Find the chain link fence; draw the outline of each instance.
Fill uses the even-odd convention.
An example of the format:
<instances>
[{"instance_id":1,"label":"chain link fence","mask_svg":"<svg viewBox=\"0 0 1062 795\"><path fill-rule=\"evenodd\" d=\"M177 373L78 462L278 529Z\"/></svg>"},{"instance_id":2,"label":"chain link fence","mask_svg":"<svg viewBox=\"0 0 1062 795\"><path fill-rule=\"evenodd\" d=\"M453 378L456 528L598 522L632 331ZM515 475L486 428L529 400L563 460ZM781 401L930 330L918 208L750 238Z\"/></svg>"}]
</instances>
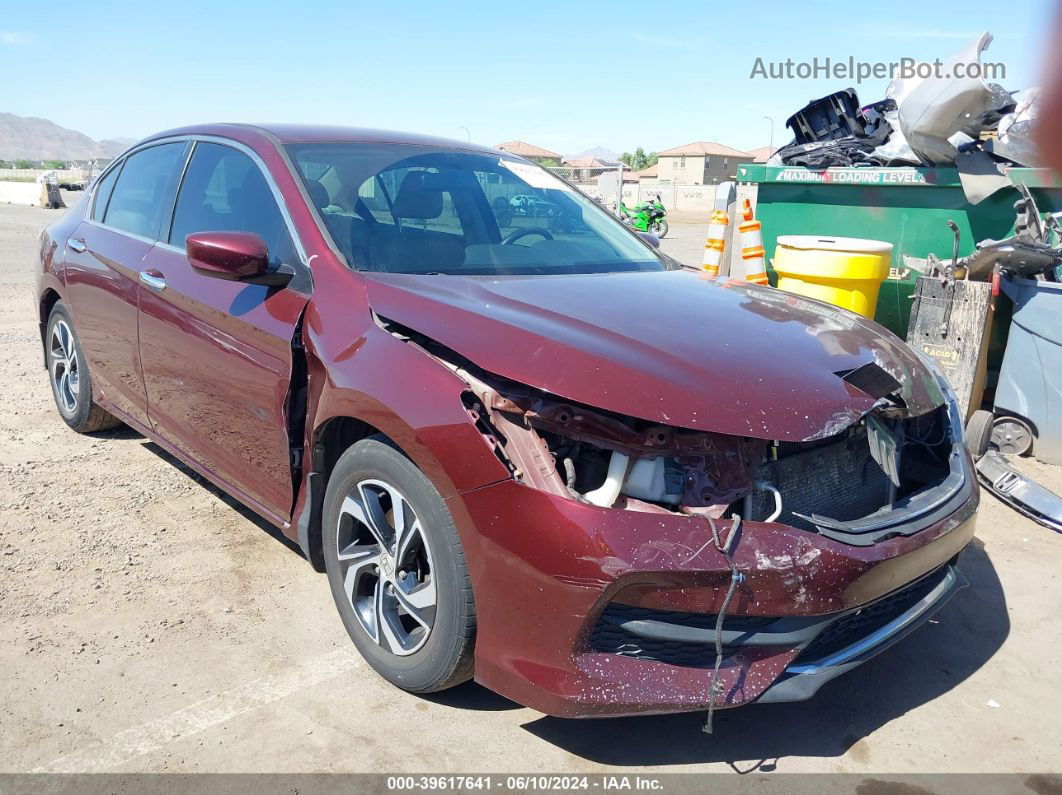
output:
<instances>
[{"instance_id":1,"label":"chain link fence","mask_svg":"<svg viewBox=\"0 0 1062 795\"><path fill-rule=\"evenodd\" d=\"M550 166L547 169L577 188L582 192L610 209L614 211L619 195L620 180L623 174L629 175L631 171L613 166L592 166L584 167L568 165Z\"/></svg>"}]
</instances>

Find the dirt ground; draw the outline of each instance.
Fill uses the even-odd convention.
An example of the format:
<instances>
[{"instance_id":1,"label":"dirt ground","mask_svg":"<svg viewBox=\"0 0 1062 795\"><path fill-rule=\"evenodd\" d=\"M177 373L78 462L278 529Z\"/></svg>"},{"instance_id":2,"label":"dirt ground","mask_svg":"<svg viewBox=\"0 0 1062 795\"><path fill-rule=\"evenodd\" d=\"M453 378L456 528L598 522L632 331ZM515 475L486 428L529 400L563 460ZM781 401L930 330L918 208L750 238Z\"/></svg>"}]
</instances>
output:
<instances>
[{"instance_id":1,"label":"dirt ground","mask_svg":"<svg viewBox=\"0 0 1062 795\"><path fill-rule=\"evenodd\" d=\"M378 678L356 655L333 608L326 582L263 522L177 464L156 446L129 430L82 437L67 430L54 409L41 359L31 295L37 233L59 212L0 205L0 375L5 405L0 424L0 771L115 771L595 772L608 769L673 771L888 772L1057 772L1062 716L1061 538L984 495L976 541L964 555L963 569L971 584L921 630L869 664L829 684L810 703L748 707L718 715L715 736L704 735L697 715L578 722L547 718L471 684L427 699L403 693ZM700 261L704 227L676 222L664 248L685 260ZM1041 481L1062 491L1059 470L1030 464Z\"/></svg>"}]
</instances>

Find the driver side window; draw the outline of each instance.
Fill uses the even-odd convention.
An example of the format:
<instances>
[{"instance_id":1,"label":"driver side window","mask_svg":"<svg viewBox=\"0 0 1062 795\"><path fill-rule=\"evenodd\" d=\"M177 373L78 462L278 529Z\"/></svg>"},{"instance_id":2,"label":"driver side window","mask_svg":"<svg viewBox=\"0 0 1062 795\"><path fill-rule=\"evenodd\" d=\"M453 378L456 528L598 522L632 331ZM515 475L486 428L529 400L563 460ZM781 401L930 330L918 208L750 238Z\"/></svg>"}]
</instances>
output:
<instances>
[{"instance_id":1,"label":"driver side window","mask_svg":"<svg viewBox=\"0 0 1062 795\"><path fill-rule=\"evenodd\" d=\"M274 262L292 262L294 249L281 212L265 178L255 162L244 153L226 145L200 142L196 146L179 193L169 236L170 244L184 248L186 235L209 231L233 231L255 233L263 239Z\"/></svg>"}]
</instances>

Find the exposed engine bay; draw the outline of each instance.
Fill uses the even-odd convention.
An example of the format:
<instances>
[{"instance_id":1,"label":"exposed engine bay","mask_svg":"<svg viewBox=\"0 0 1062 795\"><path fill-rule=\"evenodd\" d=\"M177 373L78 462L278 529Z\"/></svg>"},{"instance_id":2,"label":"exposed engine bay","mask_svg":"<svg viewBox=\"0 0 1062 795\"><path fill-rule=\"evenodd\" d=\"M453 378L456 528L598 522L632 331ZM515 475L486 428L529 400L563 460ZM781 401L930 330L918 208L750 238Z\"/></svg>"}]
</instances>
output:
<instances>
[{"instance_id":1,"label":"exposed engine bay","mask_svg":"<svg viewBox=\"0 0 1062 795\"><path fill-rule=\"evenodd\" d=\"M827 437L807 442L778 441L668 427L571 402L540 390L488 373L446 347L394 322L378 317L381 326L400 339L418 345L465 381L470 386L463 399L469 416L515 479L537 489L596 506L636 511L726 517L763 522L781 521L793 527L829 534L830 526L864 518L899 506L911 497L943 484L952 472L953 445L947 404L920 416L906 417L886 400L858 421Z\"/></svg>"}]
</instances>

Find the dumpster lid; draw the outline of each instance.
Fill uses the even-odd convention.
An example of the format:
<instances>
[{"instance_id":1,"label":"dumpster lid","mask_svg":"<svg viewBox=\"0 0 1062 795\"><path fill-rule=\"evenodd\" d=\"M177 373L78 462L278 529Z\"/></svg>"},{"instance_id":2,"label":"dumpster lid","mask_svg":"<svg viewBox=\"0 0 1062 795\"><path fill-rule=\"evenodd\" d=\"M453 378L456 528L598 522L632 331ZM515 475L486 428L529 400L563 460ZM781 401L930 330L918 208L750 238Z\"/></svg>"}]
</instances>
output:
<instances>
[{"instance_id":1,"label":"dumpster lid","mask_svg":"<svg viewBox=\"0 0 1062 795\"><path fill-rule=\"evenodd\" d=\"M739 164L736 181L773 185L817 183L841 187L853 187L880 186L906 188L945 187L961 187L958 171L955 167L928 168L924 167L835 167L820 169L789 165L769 166L762 164ZM1000 169L1016 183L1021 182L1032 188L1062 188L1062 178L1050 169L1009 166L1000 164Z\"/></svg>"},{"instance_id":2,"label":"dumpster lid","mask_svg":"<svg viewBox=\"0 0 1062 795\"><path fill-rule=\"evenodd\" d=\"M878 253L887 254L892 252L893 244L888 242L876 240L845 237L806 235L783 235L777 237L777 244L784 247L806 250L829 250L866 253Z\"/></svg>"}]
</instances>

